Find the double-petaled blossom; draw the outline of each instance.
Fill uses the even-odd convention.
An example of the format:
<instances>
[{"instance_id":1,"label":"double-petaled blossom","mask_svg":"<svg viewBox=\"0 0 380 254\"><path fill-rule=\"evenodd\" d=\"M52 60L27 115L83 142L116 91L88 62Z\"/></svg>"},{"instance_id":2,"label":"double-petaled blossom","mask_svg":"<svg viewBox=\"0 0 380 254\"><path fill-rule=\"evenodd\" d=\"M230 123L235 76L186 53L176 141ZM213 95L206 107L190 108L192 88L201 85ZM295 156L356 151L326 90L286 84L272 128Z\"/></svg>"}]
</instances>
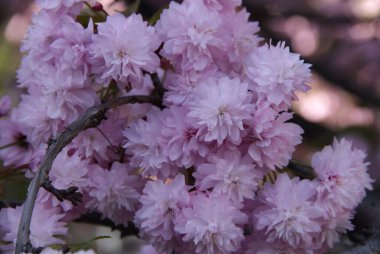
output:
<instances>
[{"instance_id":1,"label":"double-petaled blossom","mask_svg":"<svg viewBox=\"0 0 380 254\"><path fill-rule=\"evenodd\" d=\"M126 164L123 164L115 161L110 169L104 169L94 164L89 170L88 188L87 192L90 198L86 205L89 209L100 212L103 216L111 219L118 224L128 225L128 221L131 219L132 215L137 209L139 202L141 190L144 182L139 175L134 174L135 169Z\"/></svg>"},{"instance_id":2,"label":"double-petaled blossom","mask_svg":"<svg viewBox=\"0 0 380 254\"><path fill-rule=\"evenodd\" d=\"M335 215L346 209L351 210L355 208L360 202L364 198L366 189L371 190L373 181L369 176L367 172L368 163L365 161L366 155L364 151L352 147L352 143L345 139L339 141L335 139L332 146L327 146L321 151L315 154L312 159L311 164L317 173L318 187L318 197L321 203L331 214Z\"/></svg>"},{"instance_id":3,"label":"double-petaled blossom","mask_svg":"<svg viewBox=\"0 0 380 254\"><path fill-rule=\"evenodd\" d=\"M296 124L287 122L292 118L291 114L286 112L280 113L268 106L259 104L257 109L254 113L251 132L248 134L247 141L249 145L248 153L258 166L268 168L273 170L276 167L282 167L287 165L295 148L296 145L300 144L302 139L301 135L303 132L302 128Z\"/></svg>"},{"instance_id":4,"label":"double-petaled blossom","mask_svg":"<svg viewBox=\"0 0 380 254\"><path fill-rule=\"evenodd\" d=\"M228 141L236 145L240 145L242 138L242 134L244 127L252 117L251 115L255 107L251 102L251 95L248 90L248 83L242 83L238 78L232 79L225 77L216 79L212 78L202 81L198 86L194 92L194 99L189 104L190 111L188 115L191 119L195 128L197 128L197 136L201 140L208 142L216 141L219 146L225 141Z\"/></svg>"},{"instance_id":5,"label":"double-petaled blossom","mask_svg":"<svg viewBox=\"0 0 380 254\"><path fill-rule=\"evenodd\" d=\"M290 52L283 42L277 44L277 46L265 45L254 50L246 57L245 64L246 74L250 82L250 88L274 105L278 107L287 109L290 105L291 101L296 98L295 95L295 91L301 91L306 92L309 88L307 85L311 75L309 68L310 68L310 64L305 64L303 60L300 60L299 55Z\"/></svg>"},{"instance_id":6,"label":"double-petaled blossom","mask_svg":"<svg viewBox=\"0 0 380 254\"><path fill-rule=\"evenodd\" d=\"M41 203L37 202L34 207L30 228L30 242L35 248L42 247L54 244L60 244L65 242L58 237L67 234L66 223L61 221L65 214L58 208L52 208ZM5 208L0 211L0 235L5 243L0 245L0 249L2 253L9 254L14 253L14 249L21 216L23 209L23 205L15 208Z\"/></svg>"},{"instance_id":7,"label":"double-petaled blossom","mask_svg":"<svg viewBox=\"0 0 380 254\"><path fill-rule=\"evenodd\" d=\"M231 203L224 195L215 195L199 194L191 197L191 206L182 210L182 213L179 217L175 226L175 230L182 235L183 241L192 243L195 247L195 253L206 253L213 254L232 253L239 250L241 243L244 238L242 226L247 222L247 216L238 209L240 208Z\"/></svg>"},{"instance_id":8,"label":"double-petaled blossom","mask_svg":"<svg viewBox=\"0 0 380 254\"><path fill-rule=\"evenodd\" d=\"M175 164L179 167L184 167L189 168L197 163L201 157L205 157L208 152L208 149L206 145L198 140L196 136L197 130L196 128L192 126L192 122L186 117L189 111L186 106L180 107L174 107L174 106L169 109L165 109L162 115L164 122L161 133L163 139L162 144L163 148L163 152L170 162Z\"/></svg>"},{"instance_id":9,"label":"double-petaled blossom","mask_svg":"<svg viewBox=\"0 0 380 254\"><path fill-rule=\"evenodd\" d=\"M267 183L257 196L260 203L254 211L255 229L265 232L267 242L273 242L282 241L294 248L313 248L313 241L314 237L319 235L321 231L321 222L324 222L325 214L325 210L313 203L317 192L317 182L306 180L301 180L297 178L290 179L287 174L280 174L273 185Z\"/></svg>"},{"instance_id":10,"label":"double-petaled blossom","mask_svg":"<svg viewBox=\"0 0 380 254\"><path fill-rule=\"evenodd\" d=\"M162 246L171 249L170 245L165 245L164 242L167 242L173 239L175 233L174 230L176 216L181 210L183 208L189 204L190 200L189 194L185 183L185 179L183 175L178 175L171 181L166 183L161 180L151 181L147 182L143 191L143 194L140 199L141 207L136 213L135 216L134 221L139 228L142 235L156 246L162 249ZM166 249L164 253L170 253L170 250Z\"/></svg>"},{"instance_id":11,"label":"double-petaled blossom","mask_svg":"<svg viewBox=\"0 0 380 254\"><path fill-rule=\"evenodd\" d=\"M233 202L241 202L245 199L254 199L256 190L258 189L258 184L263 175L259 170L255 169L255 165L246 160L244 160L238 152L228 152L222 159L217 156L211 158L209 162L198 165L197 170L194 175L198 189L204 191L212 188L214 193L220 195L224 195L229 198Z\"/></svg>"},{"instance_id":12,"label":"double-petaled blossom","mask_svg":"<svg viewBox=\"0 0 380 254\"><path fill-rule=\"evenodd\" d=\"M146 114L146 120L140 119L132 123L123 133L126 139L123 146L126 150L127 154L132 156L131 161L131 165L141 168L143 176L161 176L165 178L176 173L176 170L169 165L167 157L164 155L164 151L162 146L163 142L162 131L162 127L164 124L164 119L162 119L162 113L158 108L154 107Z\"/></svg>"},{"instance_id":13,"label":"double-petaled blossom","mask_svg":"<svg viewBox=\"0 0 380 254\"><path fill-rule=\"evenodd\" d=\"M132 87L141 86L143 79L143 71L151 73L156 72L160 62L159 58L154 51L159 47L161 42L156 34L154 27L149 26L143 20L141 15L132 14L128 18L119 13L112 16L108 16L107 21L98 25L98 33L93 36L93 41L90 51L91 56L89 61L92 65L92 71L95 75L97 82L104 86L108 86L109 82L113 79L117 81L118 85L123 88L131 83Z\"/></svg>"},{"instance_id":14,"label":"double-petaled blossom","mask_svg":"<svg viewBox=\"0 0 380 254\"><path fill-rule=\"evenodd\" d=\"M202 0L194 0L192 1L187 1L181 4L171 2L168 9L164 10L156 26L157 31L164 43L162 50L160 52L161 55L171 61L175 69L185 71L193 69L199 71L203 70L213 63L213 56L219 52L224 46L224 39L225 35L222 31L222 26L223 16L215 10L211 10L206 7Z\"/></svg>"}]
</instances>

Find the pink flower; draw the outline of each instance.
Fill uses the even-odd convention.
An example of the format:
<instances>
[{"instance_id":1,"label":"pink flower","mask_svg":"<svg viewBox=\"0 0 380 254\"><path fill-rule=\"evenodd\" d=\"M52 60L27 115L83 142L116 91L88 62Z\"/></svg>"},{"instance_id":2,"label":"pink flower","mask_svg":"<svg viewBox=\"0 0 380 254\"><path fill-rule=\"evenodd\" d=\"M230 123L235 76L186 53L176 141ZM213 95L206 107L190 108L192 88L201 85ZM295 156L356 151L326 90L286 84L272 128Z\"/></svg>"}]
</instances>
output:
<instances>
[{"instance_id":1,"label":"pink flower","mask_svg":"<svg viewBox=\"0 0 380 254\"><path fill-rule=\"evenodd\" d=\"M160 52L161 55L171 61L172 65L179 70L186 71L193 69L200 71L204 69L213 62L213 54L224 47L224 35L221 31L222 17L218 12L207 9L202 0L193 0L179 4L174 2L170 2L169 9L165 9L161 15L159 20L156 25L157 31L164 43L163 49Z\"/></svg>"},{"instance_id":2,"label":"pink flower","mask_svg":"<svg viewBox=\"0 0 380 254\"><path fill-rule=\"evenodd\" d=\"M173 107L163 111L162 117L164 122L162 128L163 148L163 152L168 159L179 167L189 168L195 164L199 157L205 157L208 151L207 145L200 143L196 137L197 129L194 128L191 121L187 117L188 110L185 106L181 107Z\"/></svg>"},{"instance_id":3,"label":"pink flower","mask_svg":"<svg viewBox=\"0 0 380 254\"><path fill-rule=\"evenodd\" d=\"M102 213L103 216L111 219L117 223L127 225L132 213L137 209L141 190L144 183L141 178L133 173L135 169L126 164L122 164L118 162L114 162L109 170L100 167L94 164L89 171L89 186L86 192L87 192L90 198L86 205L87 208L96 210Z\"/></svg>"},{"instance_id":4,"label":"pink flower","mask_svg":"<svg viewBox=\"0 0 380 254\"><path fill-rule=\"evenodd\" d=\"M226 41L227 46L223 54L218 55L217 59L217 63L224 72L229 73L242 73L243 71L244 61L247 55L256 50L258 43L262 40L255 34L259 31L259 27L257 22L249 22L249 14L245 9L237 11L232 11L224 14L223 25L226 34L228 34L228 38Z\"/></svg>"},{"instance_id":5,"label":"pink flower","mask_svg":"<svg viewBox=\"0 0 380 254\"><path fill-rule=\"evenodd\" d=\"M331 214L335 215L341 212L342 209L352 210L359 204L366 194L365 190L372 190L372 184L373 180L368 176L367 169L368 164L365 160L367 154L363 151L352 147L351 142L345 139L339 141L335 139L332 146L327 146L321 151L315 154L312 159L311 164L317 173L318 187L318 197L319 201Z\"/></svg>"},{"instance_id":6,"label":"pink flower","mask_svg":"<svg viewBox=\"0 0 380 254\"><path fill-rule=\"evenodd\" d=\"M268 242L284 241L295 249L306 247L312 248L313 238L321 233L321 224L324 220L325 213L323 209L313 203L317 192L316 187L316 182L312 182L308 180L301 181L297 178L290 179L287 174L280 174L274 185L266 183L258 195L258 200L261 204L254 210L255 226L256 229L265 232Z\"/></svg>"},{"instance_id":7,"label":"pink flower","mask_svg":"<svg viewBox=\"0 0 380 254\"><path fill-rule=\"evenodd\" d=\"M11 115L11 119L17 123L22 129L21 131L26 135L29 143L34 147L38 147L41 143L46 142L52 137L56 135L63 124L60 119L51 119L47 114L47 109L46 105L49 105L51 102L50 98L46 97L40 97L31 94L31 95L21 95L21 101L17 108L12 111Z\"/></svg>"},{"instance_id":8,"label":"pink flower","mask_svg":"<svg viewBox=\"0 0 380 254\"><path fill-rule=\"evenodd\" d=\"M175 229L177 232L184 235L182 239L185 242L192 242L196 247L196 253L201 253L218 254L235 252L239 250L241 242L244 238L242 227L247 221L247 217L224 196L208 196L204 194L199 194L191 197L191 206L182 210L182 214L178 220Z\"/></svg>"},{"instance_id":9,"label":"pink flower","mask_svg":"<svg viewBox=\"0 0 380 254\"><path fill-rule=\"evenodd\" d=\"M164 179L176 173L177 169L168 165L168 159L164 153L163 148L163 142L162 131L161 129L164 124L161 111L153 106L146 116L146 120L139 119L131 124L128 128L124 130L124 135L126 138L125 144L123 146L126 150L126 154L131 155L131 165L141 168L143 176L157 176Z\"/></svg>"},{"instance_id":10,"label":"pink flower","mask_svg":"<svg viewBox=\"0 0 380 254\"><path fill-rule=\"evenodd\" d=\"M37 202L35 205L33 212L30 229L30 239L32 246L36 248L54 244L61 244L64 242L58 236L66 235L67 231L66 224L60 220L65 216L60 213L60 209L47 207L42 204ZM0 232L3 232L3 236L2 241L9 243L10 244L0 245L0 250L5 251L1 253L9 254L14 253L14 248L16 241L19 224L22 212L23 206L21 206L14 208L5 208L0 211Z\"/></svg>"},{"instance_id":11,"label":"pink flower","mask_svg":"<svg viewBox=\"0 0 380 254\"><path fill-rule=\"evenodd\" d=\"M174 233L174 221L176 216L184 206L186 206L189 202L189 196L187 188L185 184L185 179L183 175L177 175L172 181L165 184L162 180L150 181L147 182L143 191L140 201L142 205L140 209L136 212L134 221L139 228L142 235L145 238L156 246L159 246L169 248L171 248L163 242L172 240ZM167 250L165 251L168 253L171 251Z\"/></svg>"},{"instance_id":12,"label":"pink flower","mask_svg":"<svg viewBox=\"0 0 380 254\"><path fill-rule=\"evenodd\" d=\"M247 135L250 137L245 140L252 141L248 149L248 152L252 159L261 167L266 167L273 170L276 167L282 167L287 165L295 148L296 145L300 144L302 139L301 135L303 131L300 126L293 123L287 123L286 121L292 118L291 114L285 112L280 114L271 108L259 104L257 110L254 114L252 127L254 132Z\"/></svg>"},{"instance_id":13,"label":"pink flower","mask_svg":"<svg viewBox=\"0 0 380 254\"><path fill-rule=\"evenodd\" d=\"M106 117L107 119L102 121L98 128L92 128L80 133L71 143L69 146L77 151L81 158L84 158L94 160L103 167L107 167L109 162L115 160L120 160L124 153L121 146L124 139L122 131L126 123L126 119L121 114L120 109L116 109L107 112Z\"/></svg>"},{"instance_id":14,"label":"pink flower","mask_svg":"<svg viewBox=\"0 0 380 254\"><path fill-rule=\"evenodd\" d=\"M60 189L67 189L74 186L79 188L81 190L89 185L89 181L87 176L89 168L90 161L88 160L81 159L78 154L75 150L71 151L67 146L56 158L53 163L52 167L49 174L49 179L51 180L54 187Z\"/></svg>"},{"instance_id":15,"label":"pink flower","mask_svg":"<svg viewBox=\"0 0 380 254\"><path fill-rule=\"evenodd\" d=\"M193 126L198 129L197 136L201 140L208 142L215 141L220 145L226 140L236 145L241 144L242 135L241 133L244 129L244 123L247 123L250 118L255 106L251 103L251 95L248 90L248 84L240 82L239 78L231 79L224 77L219 79L212 78L202 81L198 86L194 92L195 93L193 101L189 102L190 111L188 115L194 123Z\"/></svg>"},{"instance_id":16,"label":"pink flower","mask_svg":"<svg viewBox=\"0 0 380 254\"><path fill-rule=\"evenodd\" d=\"M207 68L201 71L191 70L179 73L169 71L166 78L164 83L165 87L168 91L164 95L164 102L169 105L176 105L180 106L184 104L187 104L193 100L194 96L194 89L199 85L200 81L211 77L222 77L226 75L218 71L217 65L212 65Z\"/></svg>"},{"instance_id":17,"label":"pink flower","mask_svg":"<svg viewBox=\"0 0 380 254\"><path fill-rule=\"evenodd\" d=\"M253 50L251 54L246 57L245 65L246 73L250 81L250 88L258 93L265 98L271 103L277 106L285 105L290 106L291 100L296 99L294 92L297 91L306 91L310 88L306 85L309 82L311 74L309 69L311 65L310 64L306 64L300 59L298 54L290 53L288 47L285 47L285 43L277 43L277 46L266 45Z\"/></svg>"},{"instance_id":18,"label":"pink flower","mask_svg":"<svg viewBox=\"0 0 380 254\"><path fill-rule=\"evenodd\" d=\"M322 231L320 235L315 239L315 243L319 245L321 250L331 248L333 247L335 243L339 242L340 238L340 235L344 234L354 229L354 225L351 222L353 215L353 211L341 211L336 216L328 215L328 217L324 223L322 223ZM317 207L323 205L317 201L316 203Z\"/></svg>"},{"instance_id":19,"label":"pink flower","mask_svg":"<svg viewBox=\"0 0 380 254\"><path fill-rule=\"evenodd\" d=\"M159 47L161 42L155 32L154 28L147 25L140 15L133 14L127 18L121 14L116 14L112 16L108 16L107 21L98 25L98 34L93 35L93 43L91 46L91 56L90 61L92 65L92 70L96 77L96 81L106 87L112 79L116 80L119 86L123 88L130 81L133 87L139 86L143 79L143 70L151 73L156 71L159 65L159 57L153 52Z\"/></svg>"},{"instance_id":20,"label":"pink flower","mask_svg":"<svg viewBox=\"0 0 380 254\"><path fill-rule=\"evenodd\" d=\"M223 158L216 157L211 159L209 163L205 163L198 166L196 171L193 175L196 179L196 185L198 189L204 191L213 188L212 193L219 195L224 195L233 202L241 202L245 199L253 199L255 196L255 191L257 190L259 181L262 178L263 174L255 169L254 165L242 159L238 151L237 153L230 152L225 154Z\"/></svg>"}]
</instances>

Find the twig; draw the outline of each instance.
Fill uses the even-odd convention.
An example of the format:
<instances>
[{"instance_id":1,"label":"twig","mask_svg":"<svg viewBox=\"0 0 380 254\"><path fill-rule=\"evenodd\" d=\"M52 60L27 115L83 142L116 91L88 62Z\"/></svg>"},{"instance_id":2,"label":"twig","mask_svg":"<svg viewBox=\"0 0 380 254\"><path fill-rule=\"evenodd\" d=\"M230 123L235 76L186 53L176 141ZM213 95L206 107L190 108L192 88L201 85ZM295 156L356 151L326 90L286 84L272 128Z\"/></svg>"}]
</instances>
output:
<instances>
[{"instance_id":1,"label":"twig","mask_svg":"<svg viewBox=\"0 0 380 254\"><path fill-rule=\"evenodd\" d=\"M63 190L55 188L52 184L52 183L49 179L45 179L42 185L43 188L47 191L51 193L60 201L67 200L69 201L75 206L82 202L82 197L83 197L82 193L78 192L78 187L73 186L67 189L63 189Z\"/></svg>"},{"instance_id":2,"label":"twig","mask_svg":"<svg viewBox=\"0 0 380 254\"><path fill-rule=\"evenodd\" d=\"M26 247L30 245L29 232L32 214L38 191L46 178L47 178L53 162L62 149L67 145L81 132L90 128L97 127L105 117L107 110L126 104L143 103L150 103L159 106L161 103L161 98L154 96L126 96L122 97L116 98L98 106L91 107L86 111L76 120L68 126L65 130L58 134L56 139L52 141L48 147L45 157L37 172L29 186L27 198L24 204L23 212L20 221L17 238L15 253L18 254L24 252Z\"/></svg>"}]
</instances>

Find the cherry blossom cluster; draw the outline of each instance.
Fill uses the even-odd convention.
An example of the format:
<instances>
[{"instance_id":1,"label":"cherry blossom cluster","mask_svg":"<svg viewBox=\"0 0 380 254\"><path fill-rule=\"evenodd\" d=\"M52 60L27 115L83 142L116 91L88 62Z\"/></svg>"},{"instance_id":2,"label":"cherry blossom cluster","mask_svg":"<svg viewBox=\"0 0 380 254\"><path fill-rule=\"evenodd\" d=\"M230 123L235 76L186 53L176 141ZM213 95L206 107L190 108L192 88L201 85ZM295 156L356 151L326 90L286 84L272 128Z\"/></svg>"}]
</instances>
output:
<instances>
[{"instance_id":1,"label":"cherry blossom cluster","mask_svg":"<svg viewBox=\"0 0 380 254\"><path fill-rule=\"evenodd\" d=\"M26 176L33 177L45 155L49 143L88 108L116 97L134 95L150 95L154 90L157 76L164 89L161 108L150 104L128 104L108 111L106 117L99 126L80 133L56 158L49 173L49 180L59 191L75 187L83 194L83 202L76 207L68 200L60 201L50 192L40 188L32 217L30 241L34 248L44 248L43 254L63 253L48 247L54 244L63 244L69 222L91 212L96 212L118 224L126 226L132 221L139 230L139 236L149 244L141 249L141 254L204 253L214 254L239 253L323 253L338 241L341 234L353 229L351 222L355 209L370 189L372 181L367 172L366 154L344 139L338 140L313 156L311 165L317 176L312 180L281 173L274 182L264 181L264 175L287 166L297 145L301 143L303 128L291 122L290 105L296 98L296 92L306 92L311 77L310 66L281 42L275 45L267 44L258 36L258 24L249 20L250 15L239 0L186 0L181 3L172 2L153 26L136 13L127 17L120 13L106 17L104 22L94 23L91 19L84 28L75 18L85 6L81 0L36 0L41 9L34 16L22 49L24 56L17 74L19 86L26 91L17 107L12 109L9 96L0 99L0 157L6 167L27 167ZM0 210L0 240L5 243L0 248L5 254L13 252L23 206Z\"/></svg>"}]
</instances>

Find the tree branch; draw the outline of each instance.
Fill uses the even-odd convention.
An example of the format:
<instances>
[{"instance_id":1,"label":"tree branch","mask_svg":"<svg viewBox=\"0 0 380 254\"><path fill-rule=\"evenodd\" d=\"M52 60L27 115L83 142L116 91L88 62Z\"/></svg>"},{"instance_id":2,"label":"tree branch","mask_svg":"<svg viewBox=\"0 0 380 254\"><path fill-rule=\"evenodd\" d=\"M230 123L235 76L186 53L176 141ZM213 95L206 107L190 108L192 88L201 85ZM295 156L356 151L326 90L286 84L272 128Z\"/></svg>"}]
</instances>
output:
<instances>
[{"instance_id":1,"label":"tree branch","mask_svg":"<svg viewBox=\"0 0 380 254\"><path fill-rule=\"evenodd\" d=\"M24 204L24 207L19 226L16 244L16 254L24 252L26 247L30 245L29 235L31 219L34 206L38 191L46 178L56 157L64 147L70 143L80 132L90 128L97 127L105 117L105 113L110 109L126 104L143 103L149 103L155 105L160 106L161 102L161 98L157 96L127 96L116 98L100 105L91 107L86 111L76 120L72 123L63 131L57 135L56 139L49 144L45 157L37 172L29 186L27 198Z\"/></svg>"}]
</instances>

